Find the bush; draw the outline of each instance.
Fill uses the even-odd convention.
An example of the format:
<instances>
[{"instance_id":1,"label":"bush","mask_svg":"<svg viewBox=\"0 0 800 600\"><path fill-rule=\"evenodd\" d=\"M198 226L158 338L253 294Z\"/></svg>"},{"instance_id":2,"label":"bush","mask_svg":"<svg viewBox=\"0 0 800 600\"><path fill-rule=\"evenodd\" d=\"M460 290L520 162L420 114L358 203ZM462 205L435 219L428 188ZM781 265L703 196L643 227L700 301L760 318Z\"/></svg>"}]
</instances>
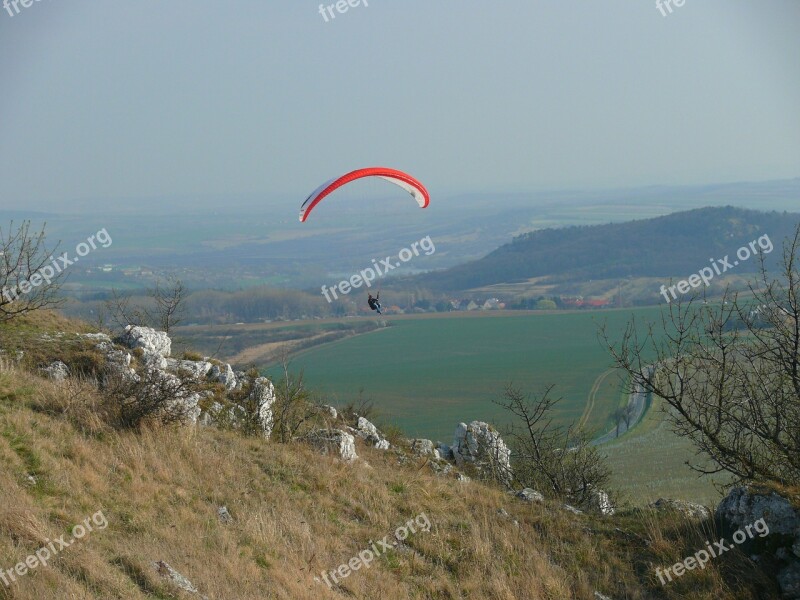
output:
<instances>
[{"instance_id":1,"label":"bush","mask_svg":"<svg viewBox=\"0 0 800 600\"><path fill-rule=\"evenodd\" d=\"M181 377L153 369L144 369L139 375L133 376L125 373L113 374L106 377L103 382L104 404L109 421L114 427L124 429L139 429L147 422L162 424L182 423L188 421L193 408L188 400L192 395L198 393L200 386L187 377Z\"/></svg>"}]
</instances>

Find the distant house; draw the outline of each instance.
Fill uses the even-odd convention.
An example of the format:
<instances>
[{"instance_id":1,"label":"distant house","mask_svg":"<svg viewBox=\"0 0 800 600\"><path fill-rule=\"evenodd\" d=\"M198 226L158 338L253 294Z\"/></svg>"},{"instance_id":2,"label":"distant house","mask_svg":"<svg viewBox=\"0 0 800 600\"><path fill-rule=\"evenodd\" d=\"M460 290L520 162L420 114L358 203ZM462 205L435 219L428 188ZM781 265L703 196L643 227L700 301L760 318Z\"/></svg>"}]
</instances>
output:
<instances>
[{"instance_id":1,"label":"distant house","mask_svg":"<svg viewBox=\"0 0 800 600\"><path fill-rule=\"evenodd\" d=\"M466 307L466 310L470 311L477 310L480 306L473 301L470 301Z\"/></svg>"},{"instance_id":2,"label":"distant house","mask_svg":"<svg viewBox=\"0 0 800 600\"><path fill-rule=\"evenodd\" d=\"M451 309L458 311L463 309L462 301L457 299L455 300L451 300L449 305L453 308Z\"/></svg>"},{"instance_id":3,"label":"distant house","mask_svg":"<svg viewBox=\"0 0 800 600\"><path fill-rule=\"evenodd\" d=\"M486 300L482 307L483 310L494 310L498 309L500 304L499 299L495 298L491 298Z\"/></svg>"},{"instance_id":4,"label":"distant house","mask_svg":"<svg viewBox=\"0 0 800 600\"><path fill-rule=\"evenodd\" d=\"M587 299L583 305L588 308L602 308L607 307L611 305L611 301L604 299Z\"/></svg>"},{"instance_id":5,"label":"distant house","mask_svg":"<svg viewBox=\"0 0 800 600\"><path fill-rule=\"evenodd\" d=\"M582 296L561 296L561 301L564 306L570 308L579 308L583 306L584 301Z\"/></svg>"}]
</instances>

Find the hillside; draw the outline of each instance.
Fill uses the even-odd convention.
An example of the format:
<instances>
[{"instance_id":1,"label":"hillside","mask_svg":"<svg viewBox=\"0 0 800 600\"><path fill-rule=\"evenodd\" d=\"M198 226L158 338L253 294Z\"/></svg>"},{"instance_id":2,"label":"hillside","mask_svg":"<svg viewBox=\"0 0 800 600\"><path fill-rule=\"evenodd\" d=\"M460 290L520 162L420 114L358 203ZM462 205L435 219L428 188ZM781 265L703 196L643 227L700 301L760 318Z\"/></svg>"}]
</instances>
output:
<instances>
[{"instance_id":1,"label":"hillside","mask_svg":"<svg viewBox=\"0 0 800 600\"><path fill-rule=\"evenodd\" d=\"M698 271L709 264L709 258L721 259L727 256L734 257L738 249L766 234L770 240L782 240L791 235L800 218L800 214L756 211L729 207L690 210L650 219L600 225L545 229L521 235L482 258L446 270L415 277L414 281L422 286L441 291L457 291L492 285L544 278L540 283L569 282L637 277L682 278ZM759 261L751 259L738 264L732 272L738 275L757 271ZM776 252L767 258L772 264L781 252Z\"/></svg>"},{"instance_id":2,"label":"hillside","mask_svg":"<svg viewBox=\"0 0 800 600\"><path fill-rule=\"evenodd\" d=\"M53 317L0 329L0 461L0 599L122 598L301 599L309 598L514 599L692 598L697 599L778 598L775 583L741 552L733 550L699 570L662 586L654 569L671 565L702 548L715 524L709 517L688 517L673 511L619 509L615 515L577 514L555 499L513 496L497 486L432 468L432 458L415 455L400 438L387 451L356 437L357 458L342 461L299 441L284 443L215 426L145 424L136 430L112 427L103 417L103 393L89 378L48 379L11 357L22 344L30 354L39 345L59 349L72 370L87 365L85 350L64 342L86 333L85 326Z\"/></svg>"}]
</instances>

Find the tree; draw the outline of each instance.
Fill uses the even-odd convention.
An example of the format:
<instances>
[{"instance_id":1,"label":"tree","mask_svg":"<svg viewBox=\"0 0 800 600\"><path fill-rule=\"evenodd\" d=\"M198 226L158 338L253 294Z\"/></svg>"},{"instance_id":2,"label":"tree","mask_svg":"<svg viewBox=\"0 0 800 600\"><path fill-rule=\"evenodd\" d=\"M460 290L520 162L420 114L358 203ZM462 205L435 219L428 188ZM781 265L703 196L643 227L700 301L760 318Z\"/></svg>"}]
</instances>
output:
<instances>
[{"instance_id":1,"label":"tree","mask_svg":"<svg viewBox=\"0 0 800 600\"><path fill-rule=\"evenodd\" d=\"M319 404L314 402L311 392L305 387L303 374L302 370L298 376L290 372L289 350L285 349L280 353L281 379L275 381L275 389L276 399L273 409L273 415L274 423L273 436L277 435L277 440L282 443L288 443L295 439L303 426L314 421L321 412Z\"/></svg>"},{"instance_id":2,"label":"tree","mask_svg":"<svg viewBox=\"0 0 800 600\"><path fill-rule=\"evenodd\" d=\"M622 341L615 345L602 333L617 365L642 382L646 391L664 399L669 408L668 414L675 431L693 442L700 456L710 459L712 465L689 464L702 474L726 472L740 482L762 481L790 485L800 483L800 271L800 228L799 224L794 236L784 243L781 272L778 278L771 280L761 255L760 275L749 287L750 293L742 296L726 291L719 303L700 303L698 297L672 302L660 325L648 324L645 334L640 334L634 320L629 325Z\"/></svg>"},{"instance_id":3,"label":"tree","mask_svg":"<svg viewBox=\"0 0 800 600\"><path fill-rule=\"evenodd\" d=\"M568 500L580 506L588 506L595 492L608 484L611 472L595 447L590 445L588 435L572 426L565 427L554 424L552 410L560 400L551 397L552 387L547 388L541 396L526 395L519 389L510 384L505 388L502 398L494 402L512 414L516 419L502 432L512 449L512 467L514 478L522 487L529 487L558 498Z\"/></svg>"},{"instance_id":4,"label":"tree","mask_svg":"<svg viewBox=\"0 0 800 600\"><path fill-rule=\"evenodd\" d=\"M616 432L615 437L619 437L620 433L620 428L623 422L625 424L626 430L630 429L631 424L635 411L634 405L629 402L626 406L618 408L612 413L612 417L615 423Z\"/></svg>"},{"instance_id":5,"label":"tree","mask_svg":"<svg viewBox=\"0 0 800 600\"><path fill-rule=\"evenodd\" d=\"M555 310L557 307L555 302L551 300L547 299L543 299L538 301L536 305L536 309L541 310Z\"/></svg>"},{"instance_id":6,"label":"tree","mask_svg":"<svg viewBox=\"0 0 800 600\"><path fill-rule=\"evenodd\" d=\"M57 258L53 257L58 248L58 244L49 250L45 244L45 225L37 232L31 230L30 221L23 221L16 229L12 220L6 232L0 226L0 322L4 322L33 311L46 308L54 308L60 305L58 294L65 272L62 267L66 254Z\"/></svg>"},{"instance_id":7,"label":"tree","mask_svg":"<svg viewBox=\"0 0 800 600\"><path fill-rule=\"evenodd\" d=\"M105 310L116 325L121 329L129 325L148 326L168 333L182 321L186 312L185 304L187 296L185 287L180 279L174 276L168 276L164 285L157 279L155 285L148 293L148 302L136 304L131 296L121 294L112 288L111 298L105 302Z\"/></svg>"},{"instance_id":8,"label":"tree","mask_svg":"<svg viewBox=\"0 0 800 600\"><path fill-rule=\"evenodd\" d=\"M620 433L620 427L624 419L625 408L618 408L612 413L612 417L614 421L615 425L615 437L619 437Z\"/></svg>"},{"instance_id":9,"label":"tree","mask_svg":"<svg viewBox=\"0 0 800 600\"><path fill-rule=\"evenodd\" d=\"M156 312L154 316L158 323L160 330L169 333L172 328L180 324L185 316L185 305L186 291L185 287L180 279L174 276L168 276L165 285L161 284L160 280L156 280L155 286L151 292L156 305Z\"/></svg>"}]
</instances>

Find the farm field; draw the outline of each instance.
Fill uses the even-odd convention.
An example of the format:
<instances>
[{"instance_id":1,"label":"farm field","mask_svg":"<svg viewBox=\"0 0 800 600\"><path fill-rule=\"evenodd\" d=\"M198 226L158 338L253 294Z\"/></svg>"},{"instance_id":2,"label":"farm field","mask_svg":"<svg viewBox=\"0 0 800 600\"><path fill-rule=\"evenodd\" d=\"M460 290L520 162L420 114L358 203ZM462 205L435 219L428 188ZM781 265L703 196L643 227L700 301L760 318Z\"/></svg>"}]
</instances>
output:
<instances>
[{"instance_id":1,"label":"farm field","mask_svg":"<svg viewBox=\"0 0 800 600\"><path fill-rule=\"evenodd\" d=\"M564 399L557 409L557 420L565 424L583 419L587 429L603 433L613 426L610 415L622 400L618 376L612 373L594 385L610 368L612 359L597 337L599 326L607 322L610 331L621 333L633 313L640 320L656 320L660 308L527 314L515 316L485 313L480 316L426 315L419 318L387 318L390 327L305 350L294 357L291 370L303 370L309 387L323 394L332 405L342 405L361 397L372 400L380 415L379 421L398 426L408 435L450 442L457 423L479 419L501 426L509 419L493 402L509 381L529 392L539 392L549 385L555 385L554 393ZM591 392L593 400L591 412L584 414Z\"/></svg>"},{"instance_id":2,"label":"farm field","mask_svg":"<svg viewBox=\"0 0 800 600\"><path fill-rule=\"evenodd\" d=\"M722 497L721 489L725 489L730 482L722 475L701 478L686 465L686 460L696 465L698 461L690 442L672 432L670 424L665 417L663 401L655 399L639 425L626 435L601 447L601 452L607 457L612 473L612 488L622 493L622 499L636 505L644 505L663 497L681 499L711 505L718 503ZM723 486L715 488L715 484Z\"/></svg>"}]
</instances>

